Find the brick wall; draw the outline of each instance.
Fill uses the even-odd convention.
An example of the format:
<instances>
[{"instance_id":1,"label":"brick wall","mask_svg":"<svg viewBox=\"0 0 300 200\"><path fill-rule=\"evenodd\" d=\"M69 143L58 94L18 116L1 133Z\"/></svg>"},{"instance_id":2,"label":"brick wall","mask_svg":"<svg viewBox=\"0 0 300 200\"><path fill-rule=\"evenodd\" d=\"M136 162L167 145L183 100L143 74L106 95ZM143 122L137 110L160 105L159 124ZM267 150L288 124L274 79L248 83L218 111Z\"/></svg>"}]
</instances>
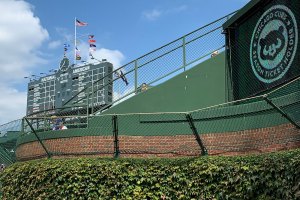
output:
<instances>
[{"instance_id":1,"label":"brick wall","mask_svg":"<svg viewBox=\"0 0 300 200\"><path fill-rule=\"evenodd\" d=\"M204 145L207 149L209 155L242 155L247 154L271 152L296 148L300 147L300 130L290 124L280 125L280 126L265 128L225 133L213 133L200 135ZM193 135L177 135L175 136L119 136L120 157L168 157L191 156L200 156L200 148ZM87 156L100 157L112 157L114 153L114 138L111 136L81 136L83 137L64 138L44 140L44 143L48 151L52 153L54 157L71 157L78 156L83 157ZM46 153L38 142L37 141L19 145L16 151L17 160L24 160L45 157Z\"/></svg>"}]
</instances>

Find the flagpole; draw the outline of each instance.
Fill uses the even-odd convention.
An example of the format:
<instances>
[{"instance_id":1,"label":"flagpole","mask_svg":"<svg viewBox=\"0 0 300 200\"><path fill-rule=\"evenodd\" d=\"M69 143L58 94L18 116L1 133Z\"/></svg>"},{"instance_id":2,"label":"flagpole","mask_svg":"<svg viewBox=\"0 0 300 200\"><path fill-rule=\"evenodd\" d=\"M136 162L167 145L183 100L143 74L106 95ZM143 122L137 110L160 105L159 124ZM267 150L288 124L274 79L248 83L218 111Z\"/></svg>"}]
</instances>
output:
<instances>
[{"instance_id":1,"label":"flagpole","mask_svg":"<svg viewBox=\"0 0 300 200\"><path fill-rule=\"evenodd\" d=\"M77 43L76 45L77 41L76 42L77 38L75 37L77 37L76 32L77 31L76 28L76 22L77 18L75 16L74 26L75 26L74 30L75 28L75 32L74 37L75 35L74 42L74 63L75 67L77 63L76 62L76 47Z\"/></svg>"}]
</instances>

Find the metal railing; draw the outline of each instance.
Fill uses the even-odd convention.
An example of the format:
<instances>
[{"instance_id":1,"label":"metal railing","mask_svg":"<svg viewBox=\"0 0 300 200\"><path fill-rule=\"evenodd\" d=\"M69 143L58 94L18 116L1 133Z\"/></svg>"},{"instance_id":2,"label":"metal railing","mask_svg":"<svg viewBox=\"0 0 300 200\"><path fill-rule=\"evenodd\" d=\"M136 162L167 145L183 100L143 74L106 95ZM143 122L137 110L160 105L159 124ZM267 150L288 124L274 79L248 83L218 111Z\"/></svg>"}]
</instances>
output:
<instances>
[{"instance_id":1,"label":"metal railing","mask_svg":"<svg viewBox=\"0 0 300 200\"><path fill-rule=\"evenodd\" d=\"M19 119L0 125L0 165L2 165L7 166L15 162L15 154L17 138L20 136L22 127L22 119Z\"/></svg>"},{"instance_id":2,"label":"metal railing","mask_svg":"<svg viewBox=\"0 0 300 200\"><path fill-rule=\"evenodd\" d=\"M102 78L88 85L69 100L63 105L69 107L85 100L86 103L90 105L94 114L98 114L112 106L131 97L139 93L144 84L148 87L153 87L198 64L211 57L211 54L217 51L219 52L224 51L225 43L225 38L222 32L222 26L235 12L230 14L200 28L177 39L136 59L116 69ZM113 102L97 109L93 109L94 94L109 86L113 88ZM115 75L112 82L107 83L101 87L94 87L99 82L113 75ZM121 70L124 76L115 76L121 72ZM124 81L124 77L128 83L127 85Z\"/></svg>"},{"instance_id":3,"label":"metal railing","mask_svg":"<svg viewBox=\"0 0 300 200\"><path fill-rule=\"evenodd\" d=\"M60 127L53 121L57 120L64 124L68 129L79 128L84 128L88 127L89 118L130 97L143 91L144 87L152 87L157 85L192 67L205 60L210 58L212 53L217 51L219 52L224 50L225 43L225 39L222 33L222 24L228 20L235 12L229 14L179 38L136 59L116 69L102 78L86 86L68 101L60 108L45 110L24 118L23 120L17 120L0 126L0 131L5 148L3 152L4 157L10 157L4 163L13 163L14 152L16 145L16 140L12 143L10 147L5 146L8 141L4 141L7 133L14 132L22 132L24 136L34 132L37 138L39 133L52 130L56 127ZM113 102L104 106L93 106L94 95L108 86L113 87ZM114 76L113 81L106 84L101 87L97 87L97 82L101 82L106 78L120 73L122 71L124 77ZM12 152L13 155L7 156L6 151ZM123 79L125 77L128 82L128 86Z\"/></svg>"},{"instance_id":4,"label":"metal railing","mask_svg":"<svg viewBox=\"0 0 300 200\"><path fill-rule=\"evenodd\" d=\"M24 134L22 139L33 133L47 153L48 157L52 155L69 155L65 152L51 151L47 145L43 143L44 139L40 137L43 133L46 139L46 131L50 131L57 125L56 118L70 129L83 128L79 134L89 136L92 129L98 130L92 135L103 136L112 136L112 148L106 151L116 157L123 154L138 154L148 153L188 155L205 155L207 151L207 142L200 136L205 133L242 132L257 128L271 127L277 125L290 123L299 129L300 115L300 94L299 90L300 78L296 78L271 92L253 97L226 103L188 112L174 113L134 113L111 115L95 115L127 98L140 92L144 83L148 86L155 86L211 57L212 52L224 50L225 41L222 32L222 24L234 13L232 13L157 49L113 71L113 74L122 70L129 84L125 84L121 76L114 77L113 81L99 88L92 87L101 79L86 87L66 103L63 108L58 108L54 111L44 111L34 116L24 118L23 125ZM172 149L152 149L139 147L135 149L121 147L122 136L141 136L174 136L183 134L194 137L197 145L186 145L183 149L179 146ZM114 100L111 104L104 107L93 108L93 94L110 85L113 86ZM102 154L98 151L86 151L85 154ZM83 99L85 99L86 105L77 105ZM84 93L89 93L81 98L75 98ZM296 135L295 138L289 138L286 140L297 140Z\"/></svg>"},{"instance_id":5,"label":"metal railing","mask_svg":"<svg viewBox=\"0 0 300 200\"><path fill-rule=\"evenodd\" d=\"M33 129L37 132L43 132L53 130L57 130L64 126L69 129L78 128L86 128L88 124L88 120L91 110L85 105L74 105L70 107L58 108L49 110L45 110L37 113L34 115L28 116L23 119L23 128L22 130L23 134L27 134L32 133Z\"/></svg>"},{"instance_id":6,"label":"metal railing","mask_svg":"<svg viewBox=\"0 0 300 200\"><path fill-rule=\"evenodd\" d=\"M134 156L139 154L148 155L167 155L190 156L211 155L216 154L217 151L221 152L232 151L236 152L255 151L259 152L263 148L281 143L288 144L300 141L300 136L296 130L299 129L300 121L300 76L292 81L268 93L254 97L226 103L188 112L150 113L105 114L100 116L89 116L86 128L80 130L80 136L107 136L105 145L95 144L95 146L83 150L73 151L65 150L64 148L54 149L51 143L44 144L42 141L57 137L51 132L48 134L45 132L40 133L32 127L30 132L35 134L37 139L41 144L47 153L48 157L55 155L61 156L80 155L108 155L116 158L123 155L127 155ZM203 134L216 134L216 138L219 133L226 135L226 133L235 133L240 139L236 145L230 146L231 141L225 140L219 140L217 144L213 144L209 143L208 138ZM259 141L255 143L259 138L260 133L252 139L255 145L253 145L246 136L250 134L252 130L269 128L273 129L268 135L263 137L264 141ZM293 125L288 130L293 133L284 137L280 136L282 141L277 138L273 138L276 130L271 127L278 127L288 124ZM125 145L132 136L140 136L135 138L130 145ZM72 137L72 132L62 132L58 135L63 135L66 133L68 137ZM40 139L39 136L45 137L47 139ZM97 149L102 146L107 149ZM60 117L67 119L71 116ZM33 123L34 118L29 118ZM50 123L50 118L45 119ZM23 137L23 142L27 139ZM32 122L28 122L27 126Z\"/></svg>"}]
</instances>

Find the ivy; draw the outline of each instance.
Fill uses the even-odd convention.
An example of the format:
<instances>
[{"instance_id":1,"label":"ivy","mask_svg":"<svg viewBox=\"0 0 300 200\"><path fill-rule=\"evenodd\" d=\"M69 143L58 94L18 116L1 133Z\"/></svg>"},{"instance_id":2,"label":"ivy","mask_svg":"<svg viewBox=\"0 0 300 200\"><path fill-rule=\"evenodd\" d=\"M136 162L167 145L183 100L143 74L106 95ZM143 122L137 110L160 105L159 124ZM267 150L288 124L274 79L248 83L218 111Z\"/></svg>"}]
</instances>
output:
<instances>
[{"instance_id":1,"label":"ivy","mask_svg":"<svg viewBox=\"0 0 300 200\"><path fill-rule=\"evenodd\" d=\"M86 158L72 159L44 159L26 162L16 163L4 170L0 175L2 199L18 199L23 200L30 199L58 199L80 199L84 200L107 199L124 199L128 200L149 199L242 199L295 199L300 198L300 150L289 151L253 156L228 157L218 156L211 157L167 159L90 159Z\"/></svg>"}]
</instances>

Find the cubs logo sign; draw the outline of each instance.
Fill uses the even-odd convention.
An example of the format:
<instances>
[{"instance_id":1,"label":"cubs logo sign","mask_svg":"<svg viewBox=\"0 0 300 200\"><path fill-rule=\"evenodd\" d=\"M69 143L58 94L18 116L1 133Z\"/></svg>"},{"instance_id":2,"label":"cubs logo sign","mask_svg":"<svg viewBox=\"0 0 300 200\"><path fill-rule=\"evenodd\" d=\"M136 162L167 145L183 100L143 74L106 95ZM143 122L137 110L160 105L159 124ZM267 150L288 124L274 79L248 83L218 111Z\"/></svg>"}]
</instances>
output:
<instances>
[{"instance_id":1,"label":"cubs logo sign","mask_svg":"<svg viewBox=\"0 0 300 200\"><path fill-rule=\"evenodd\" d=\"M290 67L294 59L296 53L298 40L298 36L297 23L294 15L292 11L287 7L283 5L275 5L265 11L258 21L254 30L251 41L250 50L250 60L253 72L258 79L262 82L267 83L271 83L280 79L286 74Z\"/></svg>"}]
</instances>

